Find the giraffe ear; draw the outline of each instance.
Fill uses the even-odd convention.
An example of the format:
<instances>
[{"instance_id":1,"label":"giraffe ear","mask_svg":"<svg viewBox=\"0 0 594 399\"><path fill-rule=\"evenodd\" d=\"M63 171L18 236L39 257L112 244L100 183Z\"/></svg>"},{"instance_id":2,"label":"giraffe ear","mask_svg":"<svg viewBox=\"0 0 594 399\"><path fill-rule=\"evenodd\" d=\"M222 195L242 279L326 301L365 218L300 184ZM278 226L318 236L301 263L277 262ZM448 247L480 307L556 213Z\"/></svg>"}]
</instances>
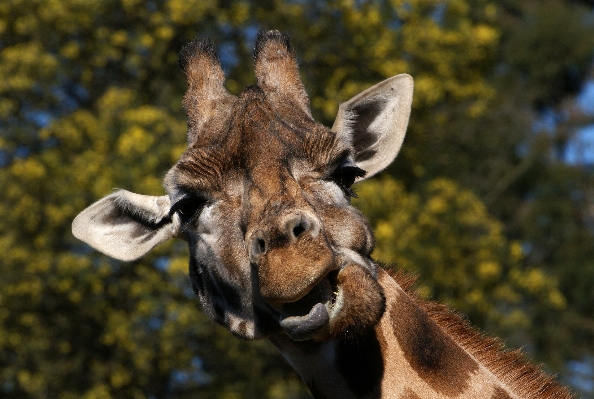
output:
<instances>
[{"instance_id":1,"label":"giraffe ear","mask_svg":"<svg viewBox=\"0 0 594 399\"><path fill-rule=\"evenodd\" d=\"M116 259L127 261L135 260L143 256L157 245L175 236L179 225L177 218L173 219L169 216L170 201L168 196L155 197L136 194L125 190L120 190L94 203L80 213L74 220L72 224L73 235L101 252Z\"/></svg>"},{"instance_id":2,"label":"giraffe ear","mask_svg":"<svg viewBox=\"0 0 594 399\"><path fill-rule=\"evenodd\" d=\"M400 74L383 81L366 90L344 103L340 105L332 130L336 132L339 138L351 144L354 151L354 161L361 168L367 172L366 177L370 177L386 168L395 158L401 147L406 131L410 114L413 94L413 80L411 76L406 74Z\"/></svg>"}]
</instances>

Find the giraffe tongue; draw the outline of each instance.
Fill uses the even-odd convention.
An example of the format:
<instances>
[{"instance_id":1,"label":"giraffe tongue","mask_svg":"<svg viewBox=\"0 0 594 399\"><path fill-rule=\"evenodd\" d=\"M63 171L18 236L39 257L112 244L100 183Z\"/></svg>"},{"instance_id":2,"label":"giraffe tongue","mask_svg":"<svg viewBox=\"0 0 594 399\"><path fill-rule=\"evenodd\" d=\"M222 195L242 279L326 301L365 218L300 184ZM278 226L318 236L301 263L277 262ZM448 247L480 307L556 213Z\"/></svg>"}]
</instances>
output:
<instances>
[{"instance_id":1,"label":"giraffe tongue","mask_svg":"<svg viewBox=\"0 0 594 399\"><path fill-rule=\"evenodd\" d=\"M325 306L321 303L316 303L306 315L290 315L289 312L296 311L300 314L299 310L303 310L303 308L297 305L291 304L284 305L280 318L280 324L284 331L288 334L290 338L296 341L301 341L311 339L313 335L325 326L326 326L329 321L329 315Z\"/></svg>"},{"instance_id":2,"label":"giraffe tongue","mask_svg":"<svg viewBox=\"0 0 594 399\"><path fill-rule=\"evenodd\" d=\"M310 292L300 299L294 302L284 304L281 313L279 321L281 328L288 334L290 338L296 341L301 341L311 339L319 332L328 325L330 318L327 306L323 304L329 302L332 290L332 286L329 278L324 278L320 283L313 288Z\"/></svg>"}]
</instances>

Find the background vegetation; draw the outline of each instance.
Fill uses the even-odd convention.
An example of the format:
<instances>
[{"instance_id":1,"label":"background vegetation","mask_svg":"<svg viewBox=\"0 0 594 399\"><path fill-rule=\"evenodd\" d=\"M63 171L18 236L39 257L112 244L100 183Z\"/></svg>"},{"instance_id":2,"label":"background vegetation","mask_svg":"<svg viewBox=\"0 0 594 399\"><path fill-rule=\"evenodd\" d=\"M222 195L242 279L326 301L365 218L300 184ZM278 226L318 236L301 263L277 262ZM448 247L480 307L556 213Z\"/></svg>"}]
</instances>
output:
<instances>
[{"instance_id":1,"label":"background vegetation","mask_svg":"<svg viewBox=\"0 0 594 399\"><path fill-rule=\"evenodd\" d=\"M377 259L419 272L422 295L447 302L468 315L483 330L503 336L510 345L524 347L530 358L543 363L585 398L594 398L594 156L582 147L584 126L594 123L594 100L583 93L594 74L594 1L560 0L266 0L262 1L202 0L2 0L0 10L0 397L14 398L309 398L298 378L267 342L242 342L206 319L188 285L186 244L171 242L137 263L122 264L106 258L74 239L69 231L72 218L87 205L119 187L146 194L162 195L161 178L185 147L185 123L180 101L186 84L177 66L178 49L197 34L211 37L218 45L231 93L254 81L251 52L258 27L276 28L290 33L316 118L330 126L339 103L382 79L405 72L415 77L415 95L409 133L397 162L380 178L358 186L359 205L370 218L378 238Z\"/></svg>"}]
</instances>

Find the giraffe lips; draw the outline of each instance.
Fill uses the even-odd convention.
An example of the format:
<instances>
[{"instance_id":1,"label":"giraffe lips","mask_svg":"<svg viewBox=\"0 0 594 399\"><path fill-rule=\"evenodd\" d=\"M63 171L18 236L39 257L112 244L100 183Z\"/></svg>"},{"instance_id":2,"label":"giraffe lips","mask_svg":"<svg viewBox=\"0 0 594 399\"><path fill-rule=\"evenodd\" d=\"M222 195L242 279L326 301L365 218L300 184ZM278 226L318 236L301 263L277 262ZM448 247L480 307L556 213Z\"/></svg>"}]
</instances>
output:
<instances>
[{"instance_id":1,"label":"giraffe lips","mask_svg":"<svg viewBox=\"0 0 594 399\"><path fill-rule=\"evenodd\" d=\"M336 271L325 278L310 292L298 301L290 303L284 305L281 313L279 322L282 329L288 334L290 338L296 341L301 341L310 339L327 326L330 320L333 309L338 293L338 288L336 285Z\"/></svg>"}]
</instances>

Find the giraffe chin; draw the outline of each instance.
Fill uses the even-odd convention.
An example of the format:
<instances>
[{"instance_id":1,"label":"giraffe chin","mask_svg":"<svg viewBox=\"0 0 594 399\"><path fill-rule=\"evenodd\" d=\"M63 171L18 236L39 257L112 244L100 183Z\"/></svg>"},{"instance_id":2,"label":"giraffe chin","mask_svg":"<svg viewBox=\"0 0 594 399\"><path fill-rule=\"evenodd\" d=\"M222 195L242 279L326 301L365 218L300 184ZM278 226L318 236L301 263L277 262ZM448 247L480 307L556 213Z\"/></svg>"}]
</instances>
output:
<instances>
[{"instance_id":1,"label":"giraffe chin","mask_svg":"<svg viewBox=\"0 0 594 399\"><path fill-rule=\"evenodd\" d=\"M288 336L295 341L302 341L312 339L319 341L340 338L354 338L368 331L378 323L385 310L385 300L382 288L366 269L356 264L351 264L337 271L333 271L327 276L311 291L307 295L295 302L284 304L278 323Z\"/></svg>"}]
</instances>

